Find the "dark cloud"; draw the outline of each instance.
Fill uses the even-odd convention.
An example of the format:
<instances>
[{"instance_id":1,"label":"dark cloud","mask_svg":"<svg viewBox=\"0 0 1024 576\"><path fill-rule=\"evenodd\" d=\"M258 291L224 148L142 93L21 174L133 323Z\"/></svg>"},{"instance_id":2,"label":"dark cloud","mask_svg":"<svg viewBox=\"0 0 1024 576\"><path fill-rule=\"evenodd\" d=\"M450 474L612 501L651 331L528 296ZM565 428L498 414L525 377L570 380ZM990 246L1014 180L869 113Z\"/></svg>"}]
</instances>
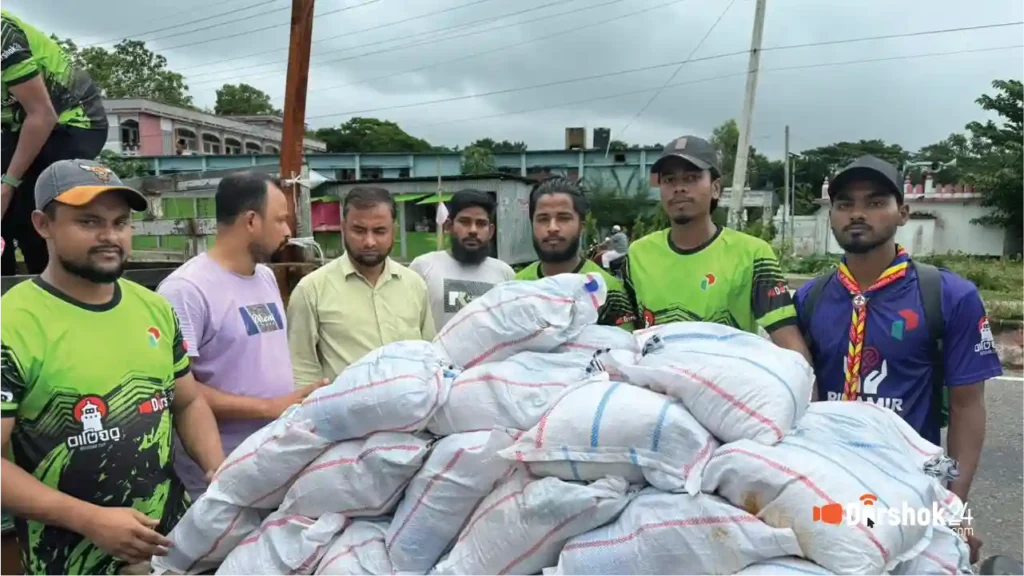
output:
<instances>
[{"instance_id":1,"label":"dark cloud","mask_svg":"<svg viewBox=\"0 0 1024 576\"><path fill-rule=\"evenodd\" d=\"M528 86L684 60L727 6L730 0L448 0L428 3L415 0L384 0L323 17L316 20L307 112L313 126L335 125L349 118L342 112L372 110L360 114L391 119L434 143L462 145L483 136L524 140L534 149L561 147L565 126L610 127L614 136L631 142L662 143L682 133L709 134L713 127L741 112L747 60L744 54L685 64L672 83L684 85L665 89L639 119L632 118L675 70L675 66L449 102L374 111L383 108ZM1021 26L783 50L773 47L1024 20L1024 5L1018 0L987 0L971 3L954 0L770 0L766 17L752 144L772 155L781 155L783 128L789 123L796 150L840 140L882 138L913 149L946 136L982 114L974 101L995 78L1022 77L1024 50L1018 49L905 59L890 58L1021 44ZM268 92L282 105L289 13L287 9L241 21L237 19L290 5L283 0L248 9L258 0L174 3L152 0L96 0L87 3L56 0L9 0L4 6L43 30L86 44L171 26L231 10L234 14L140 37L153 38L228 21L223 27L157 40L151 47L167 56L172 68L187 74L196 103L213 106L215 88L225 82L248 82ZM694 56L698 59L749 49L755 1L737 0ZM367 0L320 0L316 11L321 14ZM394 25L381 25L463 5L467 7ZM220 36L276 25L268 30L224 40ZM831 65L824 64L887 58L891 60Z\"/></svg>"}]
</instances>

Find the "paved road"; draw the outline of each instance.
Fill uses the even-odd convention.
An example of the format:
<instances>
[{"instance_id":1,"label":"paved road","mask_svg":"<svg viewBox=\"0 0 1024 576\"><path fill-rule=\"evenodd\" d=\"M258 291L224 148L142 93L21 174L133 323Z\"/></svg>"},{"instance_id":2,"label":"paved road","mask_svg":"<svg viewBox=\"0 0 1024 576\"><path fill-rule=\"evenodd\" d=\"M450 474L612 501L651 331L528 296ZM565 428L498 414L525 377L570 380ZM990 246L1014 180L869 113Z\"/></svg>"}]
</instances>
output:
<instances>
[{"instance_id":1,"label":"paved road","mask_svg":"<svg viewBox=\"0 0 1024 576\"><path fill-rule=\"evenodd\" d=\"M1024 472L1024 432L1021 427L1024 413L1024 382L1017 380L994 380L987 383L986 400L988 419L986 441L979 468L971 490L970 505L977 535L985 542L980 552L982 557L998 554L1021 558L1024 541ZM1020 371L1006 375L1020 379Z\"/></svg>"}]
</instances>

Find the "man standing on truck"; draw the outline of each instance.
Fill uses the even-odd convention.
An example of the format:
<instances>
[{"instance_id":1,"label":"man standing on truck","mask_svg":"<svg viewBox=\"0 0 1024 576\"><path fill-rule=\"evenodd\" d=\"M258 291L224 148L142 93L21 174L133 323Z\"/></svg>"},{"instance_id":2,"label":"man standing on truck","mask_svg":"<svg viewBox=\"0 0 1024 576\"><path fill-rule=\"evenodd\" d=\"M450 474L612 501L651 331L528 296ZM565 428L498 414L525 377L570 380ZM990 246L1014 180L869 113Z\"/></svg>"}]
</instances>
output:
<instances>
[{"instance_id":1,"label":"man standing on truck","mask_svg":"<svg viewBox=\"0 0 1024 576\"><path fill-rule=\"evenodd\" d=\"M162 297L135 283L120 278L131 249L131 211L145 211L148 202L140 193L124 186L111 170L88 160L62 160L44 170L35 189L36 210L32 219L51 252L48 266L39 277L19 284L4 295L0 342L0 405L3 449L13 448L13 461L0 458L0 497L6 510L14 514L24 569L27 574L115 574L127 563L147 562L153 555L164 555L170 542L165 538L187 509L190 501L172 466L173 431L177 431L186 450L210 477L224 459L214 417L191 373L183 339L172 308Z\"/></svg>"},{"instance_id":2,"label":"man standing on truck","mask_svg":"<svg viewBox=\"0 0 1024 576\"><path fill-rule=\"evenodd\" d=\"M898 168L878 158L867 156L857 159L830 181L828 192L831 202L830 221L833 234L845 253L838 270L809 281L797 291L796 302L801 325L811 349L820 397L829 400L855 400L869 402L895 410L928 441L939 445L943 416L944 395L948 395L947 453L958 462L959 475L950 488L966 503L983 445L986 426L984 381L1003 374L985 309L975 286L956 274L915 261L895 240L897 229L906 223L909 215ZM972 552L976 554L980 542L973 540Z\"/></svg>"},{"instance_id":3,"label":"man standing on truck","mask_svg":"<svg viewBox=\"0 0 1024 576\"><path fill-rule=\"evenodd\" d=\"M475 298L481 296L495 285L513 279L516 274L508 264L490 256L491 242L496 229L494 220L495 202L489 193L468 189L456 192L447 203L449 217L444 226L450 237L450 250L441 250L421 255L412 261L410 269L422 276L426 283L435 326L438 331L463 307Z\"/></svg>"},{"instance_id":4,"label":"man standing on truck","mask_svg":"<svg viewBox=\"0 0 1024 576\"><path fill-rule=\"evenodd\" d=\"M40 274L47 265L47 246L32 225L33 197L36 180L46 167L60 159L97 158L107 139L107 121L100 92L84 70L76 69L60 46L48 36L4 10L0 12L0 32L2 39L0 82L2 86L2 111L0 115L2 126L2 175L0 179L0 210L5 248L0 259L0 274L7 276L17 274L17 262L12 240L16 241L29 274Z\"/></svg>"},{"instance_id":5,"label":"man standing on truck","mask_svg":"<svg viewBox=\"0 0 1024 576\"><path fill-rule=\"evenodd\" d=\"M561 177L553 177L538 183L531 192L529 199L529 212L533 229L533 244L539 260L520 271L516 276L516 280L533 280L564 273L595 273L601 275L607 286L607 299L599 312L599 324L619 327L631 332L634 327L634 316L627 296L620 281L594 262L583 257L580 252L580 241L589 206L583 190L577 182Z\"/></svg>"},{"instance_id":6,"label":"man standing on truck","mask_svg":"<svg viewBox=\"0 0 1024 576\"><path fill-rule=\"evenodd\" d=\"M250 435L310 393L316 386L294 387L287 337L285 310L274 274L265 263L287 243L290 235L286 198L277 179L265 174L242 172L221 178L214 198L217 223L217 233L213 246L177 269L160 284L157 291L170 301L179 319L188 354L199 388L217 419L224 452L230 453ZM207 484L203 470L175 443L175 469L194 500L205 491Z\"/></svg>"},{"instance_id":7,"label":"man standing on truck","mask_svg":"<svg viewBox=\"0 0 1024 576\"><path fill-rule=\"evenodd\" d=\"M401 340L432 340L436 333L423 278L389 257L393 248L396 205L389 191L378 187L353 187L342 201L343 255L302 278L291 294L288 309L289 324L288 331L295 383L300 386L318 382L325 378L332 381L349 365L381 346Z\"/></svg>"},{"instance_id":8,"label":"man standing on truck","mask_svg":"<svg viewBox=\"0 0 1024 576\"><path fill-rule=\"evenodd\" d=\"M670 142L651 169L658 179L662 206L671 221L670 229L653 233L634 242L625 263L625 285L632 298L640 322L644 327L682 321L699 321L720 323L753 333L763 327L775 344L809 356L797 325L796 313L781 269L772 249L767 242L738 231L717 226L711 218L722 194L722 182L716 150L705 140L695 136L683 136Z\"/></svg>"}]
</instances>

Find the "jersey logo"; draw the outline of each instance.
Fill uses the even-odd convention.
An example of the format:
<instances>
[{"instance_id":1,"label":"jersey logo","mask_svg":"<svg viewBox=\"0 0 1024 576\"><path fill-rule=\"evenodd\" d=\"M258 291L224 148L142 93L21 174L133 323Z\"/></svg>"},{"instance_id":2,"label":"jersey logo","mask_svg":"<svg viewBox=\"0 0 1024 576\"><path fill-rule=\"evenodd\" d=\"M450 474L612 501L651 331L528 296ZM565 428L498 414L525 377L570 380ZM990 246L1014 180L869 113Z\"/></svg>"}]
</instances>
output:
<instances>
[{"instance_id":1,"label":"jersey logo","mask_svg":"<svg viewBox=\"0 0 1024 576\"><path fill-rule=\"evenodd\" d=\"M495 285L491 283L444 278L442 290L444 299L443 306L444 313L456 313L475 299L488 292Z\"/></svg>"},{"instance_id":2,"label":"jersey logo","mask_svg":"<svg viewBox=\"0 0 1024 576\"><path fill-rule=\"evenodd\" d=\"M171 391L159 392L150 398L140 403L137 407L139 414L149 414L161 412L169 407L173 401L174 394L172 389Z\"/></svg>"},{"instance_id":3,"label":"jersey logo","mask_svg":"<svg viewBox=\"0 0 1024 576\"><path fill-rule=\"evenodd\" d=\"M903 309L897 313L902 318L893 322L890 329L890 334L892 338L902 341L904 334L917 328L919 324L919 317L917 313L910 309Z\"/></svg>"},{"instance_id":4,"label":"jersey logo","mask_svg":"<svg viewBox=\"0 0 1024 576\"><path fill-rule=\"evenodd\" d=\"M149 342L150 346L155 348L159 343L161 337L161 333L159 329L152 326L147 329L147 335Z\"/></svg>"},{"instance_id":5,"label":"jersey logo","mask_svg":"<svg viewBox=\"0 0 1024 576\"><path fill-rule=\"evenodd\" d=\"M979 343L974 346L975 352L981 355L987 355L995 353L995 346L994 337L991 328L990 322L987 316L983 316L979 322L978 327L980 338Z\"/></svg>"},{"instance_id":6,"label":"jersey logo","mask_svg":"<svg viewBox=\"0 0 1024 576\"><path fill-rule=\"evenodd\" d=\"M650 309L644 308L643 310L642 319L644 323L644 327L647 328L651 327L655 325L655 315Z\"/></svg>"},{"instance_id":7,"label":"jersey logo","mask_svg":"<svg viewBox=\"0 0 1024 576\"><path fill-rule=\"evenodd\" d=\"M702 278L700 287L702 291L707 291L709 287L716 283L716 278L714 274L708 273Z\"/></svg>"},{"instance_id":8,"label":"jersey logo","mask_svg":"<svg viewBox=\"0 0 1024 576\"><path fill-rule=\"evenodd\" d=\"M268 303L254 304L240 307L239 310L248 335L252 336L264 333L273 332L284 328L284 323L282 319L276 303Z\"/></svg>"},{"instance_id":9,"label":"jersey logo","mask_svg":"<svg viewBox=\"0 0 1024 576\"><path fill-rule=\"evenodd\" d=\"M108 413L108 406L99 396L85 396L78 401L73 410L73 418L81 424L83 429L81 433L68 437L66 441L68 448L80 448L84 450L95 448L108 442L121 440L121 432L120 427L104 428L103 422Z\"/></svg>"}]
</instances>

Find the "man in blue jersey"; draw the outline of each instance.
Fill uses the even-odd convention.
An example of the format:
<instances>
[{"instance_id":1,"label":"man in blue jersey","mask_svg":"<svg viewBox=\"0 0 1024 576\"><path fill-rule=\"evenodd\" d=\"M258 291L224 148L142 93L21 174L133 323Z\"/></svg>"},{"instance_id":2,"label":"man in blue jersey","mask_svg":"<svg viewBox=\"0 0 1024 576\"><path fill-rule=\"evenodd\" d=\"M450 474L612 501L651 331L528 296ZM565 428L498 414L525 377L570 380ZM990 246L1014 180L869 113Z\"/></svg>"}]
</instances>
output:
<instances>
[{"instance_id":1,"label":"man in blue jersey","mask_svg":"<svg viewBox=\"0 0 1024 576\"><path fill-rule=\"evenodd\" d=\"M958 461L959 477L950 487L966 503L985 437L984 381L1002 374L985 309L974 284L950 272L912 261L906 251L895 242L896 231L909 218L909 208L905 203L897 167L869 155L855 160L829 183L830 221L833 234L845 253L838 271L815 279L798 289L795 300L800 325L811 348L820 400L863 400L895 410L927 440L938 444L943 423L944 394L948 394L948 421L947 452Z\"/></svg>"}]
</instances>

